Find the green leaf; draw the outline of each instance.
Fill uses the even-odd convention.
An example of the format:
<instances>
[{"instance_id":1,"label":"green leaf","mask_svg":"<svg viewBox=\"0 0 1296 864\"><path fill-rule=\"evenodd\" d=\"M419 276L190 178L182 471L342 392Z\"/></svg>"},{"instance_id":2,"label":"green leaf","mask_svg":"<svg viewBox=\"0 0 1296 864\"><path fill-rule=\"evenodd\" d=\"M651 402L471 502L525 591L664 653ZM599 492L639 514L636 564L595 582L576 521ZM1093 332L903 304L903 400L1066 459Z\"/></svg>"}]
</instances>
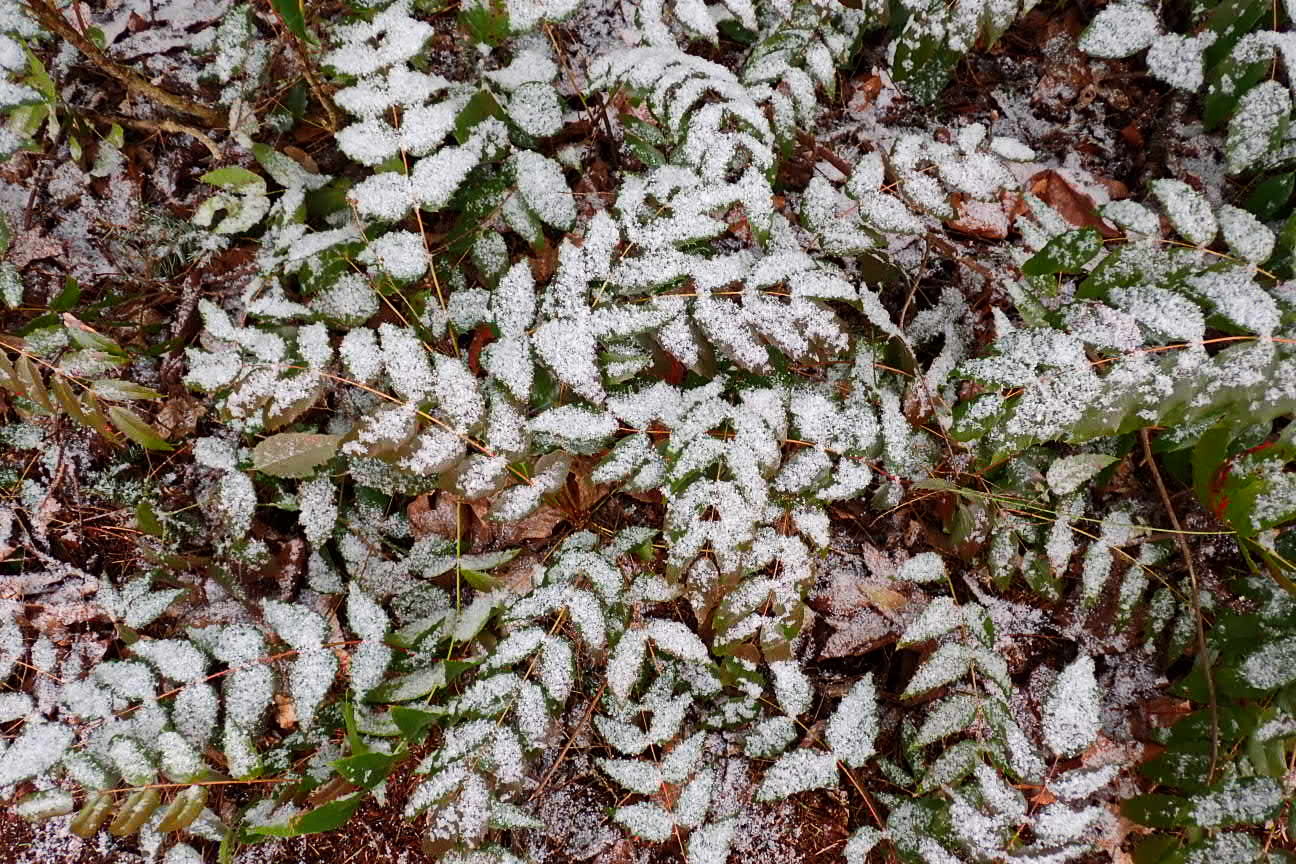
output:
<instances>
[{"instance_id":1,"label":"green leaf","mask_svg":"<svg viewBox=\"0 0 1296 864\"><path fill-rule=\"evenodd\" d=\"M1022 272L1030 276L1040 276L1059 273L1077 273L1082 271L1083 266L1102 250L1102 242L1100 234L1091 227L1065 233L1053 238L1037 253L1022 265Z\"/></svg>"},{"instance_id":2,"label":"green leaf","mask_svg":"<svg viewBox=\"0 0 1296 864\"><path fill-rule=\"evenodd\" d=\"M295 817L286 825L273 825L259 826L248 829L248 834L281 837L292 837L334 830L346 823L367 797L367 791L359 791L350 796L332 801Z\"/></svg>"},{"instance_id":3,"label":"green leaf","mask_svg":"<svg viewBox=\"0 0 1296 864\"><path fill-rule=\"evenodd\" d=\"M495 577L474 569L461 567L458 572L471 587L479 591L492 591L499 587L499 580Z\"/></svg>"},{"instance_id":4,"label":"green leaf","mask_svg":"<svg viewBox=\"0 0 1296 864\"><path fill-rule=\"evenodd\" d=\"M1140 766L1140 773L1162 785L1175 787L1191 792L1204 788L1210 762L1208 742L1194 742L1179 745L1162 753L1157 757Z\"/></svg>"},{"instance_id":5,"label":"green leaf","mask_svg":"<svg viewBox=\"0 0 1296 864\"><path fill-rule=\"evenodd\" d=\"M47 103L54 104L57 100L57 89L42 61L27 47L26 52L28 63L28 77L27 82L41 94Z\"/></svg>"},{"instance_id":6,"label":"green leaf","mask_svg":"<svg viewBox=\"0 0 1296 864\"><path fill-rule=\"evenodd\" d=\"M494 552L463 555L458 558L460 567L481 571L489 570L512 561L521 552L518 547Z\"/></svg>"},{"instance_id":7,"label":"green leaf","mask_svg":"<svg viewBox=\"0 0 1296 864\"><path fill-rule=\"evenodd\" d=\"M231 165L215 169L201 176L200 180L205 183L223 188L237 190L247 186L257 186L263 191L266 183L262 177L247 169L236 165Z\"/></svg>"},{"instance_id":8,"label":"green leaf","mask_svg":"<svg viewBox=\"0 0 1296 864\"><path fill-rule=\"evenodd\" d=\"M318 44L316 38L306 27L304 16L303 0L271 0L271 5L280 16L291 33L298 38L313 45Z\"/></svg>"},{"instance_id":9,"label":"green leaf","mask_svg":"<svg viewBox=\"0 0 1296 864\"><path fill-rule=\"evenodd\" d=\"M1199 499L1208 509L1214 510L1216 493L1214 486L1217 475L1228 456L1228 445L1232 437L1231 429L1227 426L1216 426L1202 434L1194 448L1192 456L1193 484Z\"/></svg>"},{"instance_id":10,"label":"green leaf","mask_svg":"<svg viewBox=\"0 0 1296 864\"><path fill-rule=\"evenodd\" d=\"M1296 172L1289 172L1268 178L1258 184L1247 197L1244 207L1262 221L1270 221L1277 218L1290 199L1296 182Z\"/></svg>"},{"instance_id":11,"label":"green leaf","mask_svg":"<svg viewBox=\"0 0 1296 864\"><path fill-rule=\"evenodd\" d=\"M163 527L156 515L151 504L147 500L142 500L136 505L135 516L136 526L141 531L154 537L162 537L164 533Z\"/></svg>"},{"instance_id":12,"label":"green leaf","mask_svg":"<svg viewBox=\"0 0 1296 864\"><path fill-rule=\"evenodd\" d=\"M1159 864L1167 860L1167 856L1178 846L1179 838L1174 835L1157 834L1147 838L1138 844L1133 855L1135 864Z\"/></svg>"},{"instance_id":13,"label":"green leaf","mask_svg":"<svg viewBox=\"0 0 1296 864\"><path fill-rule=\"evenodd\" d=\"M101 398L111 400L124 401L158 399L162 398L162 394L150 388L129 381L118 379L97 379L91 383L91 390Z\"/></svg>"},{"instance_id":14,"label":"green leaf","mask_svg":"<svg viewBox=\"0 0 1296 864\"><path fill-rule=\"evenodd\" d=\"M253 464L257 470L275 477L296 478L309 477L317 468L331 460L337 451L341 437L336 435L301 433L281 433L262 440L253 451Z\"/></svg>"},{"instance_id":15,"label":"green leaf","mask_svg":"<svg viewBox=\"0 0 1296 864\"><path fill-rule=\"evenodd\" d=\"M1192 824L1193 810L1191 802L1184 798L1163 794L1145 794L1125 800L1121 806L1121 814L1131 820L1150 827L1167 829L1185 827Z\"/></svg>"},{"instance_id":16,"label":"green leaf","mask_svg":"<svg viewBox=\"0 0 1296 864\"><path fill-rule=\"evenodd\" d=\"M474 127L489 117L504 119L506 114L492 93L486 89L481 89L474 95L456 117L454 132L459 145L467 144Z\"/></svg>"},{"instance_id":17,"label":"green leaf","mask_svg":"<svg viewBox=\"0 0 1296 864\"><path fill-rule=\"evenodd\" d=\"M58 291L58 296L49 302L49 310L56 312L65 312L75 307L80 298L80 283L70 276L64 280L64 290Z\"/></svg>"},{"instance_id":18,"label":"green leaf","mask_svg":"<svg viewBox=\"0 0 1296 864\"><path fill-rule=\"evenodd\" d=\"M947 49L943 37L934 34L944 32L944 27L936 30L925 27L907 26L895 43L893 75L896 82L901 85L908 96L920 103L929 103L935 100L948 82L951 70L957 62L959 55Z\"/></svg>"},{"instance_id":19,"label":"green leaf","mask_svg":"<svg viewBox=\"0 0 1296 864\"><path fill-rule=\"evenodd\" d=\"M126 352L114 341L86 327L65 324L65 330L67 334L77 345L88 350L104 352L106 354L112 355L120 360L126 358Z\"/></svg>"},{"instance_id":20,"label":"green leaf","mask_svg":"<svg viewBox=\"0 0 1296 864\"><path fill-rule=\"evenodd\" d=\"M510 33L508 16L502 4L496 0L477 0L477 2L463 4L459 16L459 24L470 36L474 42L497 46L503 43Z\"/></svg>"},{"instance_id":21,"label":"green leaf","mask_svg":"<svg viewBox=\"0 0 1296 864\"><path fill-rule=\"evenodd\" d=\"M442 715L435 712L421 710L398 705L391 708L391 715L393 720L406 740L413 742L420 738L424 730L434 724Z\"/></svg>"},{"instance_id":22,"label":"green leaf","mask_svg":"<svg viewBox=\"0 0 1296 864\"><path fill-rule=\"evenodd\" d=\"M397 763L401 754L392 754L376 752L372 752L350 756L331 763L345 779L356 785L368 789L374 788L388 776Z\"/></svg>"},{"instance_id":23,"label":"green leaf","mask_svg":"<svg viewBox=\"0 0 1296 864\"><path fill-rule=\"evenodd\" d=\"M107 410L108 415L114 425L128 438L146 449L164 451L170 451L175 448L166 441L145 421L136 413L122 406L109 406Z\"/></svg>"}]
</instances>

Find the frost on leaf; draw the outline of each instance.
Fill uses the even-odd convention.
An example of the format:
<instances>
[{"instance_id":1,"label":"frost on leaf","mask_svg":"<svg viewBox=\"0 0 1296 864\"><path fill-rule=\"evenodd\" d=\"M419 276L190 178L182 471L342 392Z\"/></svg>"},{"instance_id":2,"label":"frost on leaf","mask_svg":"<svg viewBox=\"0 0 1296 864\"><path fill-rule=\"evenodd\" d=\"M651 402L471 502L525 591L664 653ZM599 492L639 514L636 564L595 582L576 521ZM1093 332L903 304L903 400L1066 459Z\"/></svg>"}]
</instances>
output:
<instances>
[{"instance_id":1,"label":"frost on leaf","mask_svg":"<svg viewBox=\"0 0 1296 864\"><path fill-rule=\"evenodd\" d=\"M1043 729L1045 741L1057 756L1074 756L1087 749L1094 740L1100 728L1100 703L1097 683L1094 674L1094 659L1082 654L1059 674L1052 691L1043 708Z\"/></svg>"},{"instance_id":2,"label":"frost on leaf","mask_svg":"<svg viewBox=\"0 0 1296 864\"><path fill-rule=\"evenodd\" d=\"M868 826L861 826L849 837L844 850L845 864L864 864L869 853L883 838L883 834L878 829Z\"/></svg>"},{"instance_id":3,"label":"frost on leaf","mask_svg":"<svg viewBox=\"0 0 1296 864\"><path fill-rule=\"evenodd\" d=\"M71 729L64 725L55 723L32 722L25 725L17 738L12 741L0 756L0 789L42 774L57 762L71 746L74 737Z\"/></svg>"},{"instance_id":4,"label":"frost on leaf","mask_svg":"<svg viewBox=\"0 0 1296 864\"><path fill-rule=\"evenodd\" d=\"M322 645L326 636L326 624L321 616L300 605L268 600L262 604L267 623L295 650L302 651L318 648Z\"/></svg>"},{"instance_id":5,"label":"frost on leaf","mask_svg":"<svg viewBox=\"0 0 1296 864\"><path fill-rule=\"evenodd\" d=\"M302 729L309 727L317 710L332 686L338 667L337 659L327 648L303 652L291 665L288 672L289 684L298 723Z\"/></svg>"},{"instance_id":6,"label":"frost on leaf","mask_svg":"<svg viewBox=\"0 0 1296 864\"><path fill-rule=\"evenodd\" d=\"M811 749L801 748L786 753L767 769L763 780L755 795L757 801L776 801L807 790L836 786L838 781L837 757L832 754Z\"/></svg>"},{"instance_id":7,"label":"frost on leaf","mask_svg":"<svg viewBox=\"0 0 1296 864\"><path fill-rule=\"evenodd\" d=\"M1229 173L1237 173L1252 167L1273 149L1292 111L1292 97L1287 87L1274 80L1262 82L1245 93L1239 101L1237 110L1230 122L1225 147Z\"/></svg>"},{"instance_id":8,"label":"frost on leaf","mask_svg":"<svg viewBox=\"0 0 1296 864\"><path fill-rule=\"evenodd\" d=\"M216 726L219 707L219 699L211 685L204 683L186 685L175 697L171 711L172 722L176 729L197 747L205 747Z\"/></svg>"},{"instance_id":9,"label":"frost on leaf","mask_svg":"<svg viewBox=\"0 0 1296 864\"><path fill-rule=\"evenodd\" d=\"M1209 203L1203 195L1182 181L1170 179L1160 179L1150 183L1153 194L1161 204L1175 230L1188 241L1199 246L1208 246L1214 239L1218 231L1218 226Z\"/></svg>"},{"instance_id":10,"label":"frost on leaf","mask_svg":"<svg viewBox=\"0 0 1296 864\"><path fill-rule=\"evenodd\" d=\"M900 638L899 644L903 647L938 638L960 626L963 620L962 612L952 598L941 596L933 599L922 612L905 630Z\"/></svg>"},{"instance_id":11,"label":"frost on leaf","mask_svg":"<svg viewBox=\"0 0 1296 864\"><path fill-rule=\"evenodd\" d=\"M809 709L813 695L813 691L811 683L795 660L782 660L770 664L770 670L774 678L775 695L782 710L790 717L797 717Z\"/></svg>"},{"instance_id":12,"label":"frost on leaf","mask_svg":"<svg viewBox=\"0 0 1296 864\"><path fill-rule=\"evenodd\" d=\"M1080 49L1091 56L1110 59L1126 58L1150 46L1160 31L1160 25L1154 10L1134 0L1124 0L1102 10L1080 36L1079 45Z\"/></svg>"},{"instance_id":13,"label":"frost on leaf","mask_svg":"<svg viewBox=\"0 0 1296 864\"><path fill-rule=\"evenodd\" d=\"M639 803L617 808L612 817L634 835L650 842L661 842L670 838L674 825L671 814L659 805L650 803Z\"/></svg>"},{"instance_id":14,"label":"frost on leaf","mask_svg":"<svg viewBox=\"0 0 1296 864\"><path fill-rule=\"evenodd\" d=\"M561 167L555 162L531 150L521 150L513 156L519 192L523 199L542 221L559 230L565 231L571 228L577 215L574 200L563 176Z\"/></svg>"},{"instance_id":15,"label":"frost on leaf","mask_svg":"<svg viewBox=\"0 0 1296 864\"><path fill-rule=\"evenodd\" d=\"M874 744L878 731L878 723L875 691L870 673L854 685L838 706L828 723L825 737L836 758L852 768L862 767L875 751Z\"/></svg>"},{"instance_id":16,"label":"frost on leaf","mask_svg":"<svg viewBox=\"0 0 1296 864\"><path fill-rule=\"evenodd\" d=\"M932 552L924 552L913 556L903 563L897 573L897 578L903 581L913 582L925 584L945 580L947 572L944 561L938 553Z\"/></svg>"},{"instance_id":17,"label":"frost on leaf","mask_svg":"<svg viewBox=\"0 0 1296 864\"><path fill-rule=\"evenodd\" d=\"M140 640L132 645L132 653L154 664L162 675L177 682L188 682L203 677L206 673L209 661L205 654L188 641L179 639L159 639L155 640Z\"/></svg>"},{"instance_id":18,"label":"frost on leaf","mask_svg":"<svg viewBox=\"0 0 1296 864\"><path fill-rule=\"evenodd\" d=\"M1115 457L1102 454L1081 454L1073 456L1060 458L1050 464L1046 476L1049 487L1053 494L1059 496L1068 495L1076 491L1086 482L1110 465L1117 461Z\"/></svg>"},{"instance_id":19,"label":"frost on leaf","mask_svg":"<svg viewBox=\"0 0 1296 864\"><path fill-rule=\"evenodd\" d=\"M1207 31L1195 36L1189 37L1176 34L1166 34L1159 37L1153 42L1146 56L1146 60L1150 73L1155 77L1179 89L1193 91L1201 87L1204 79L1203 52L1215 39L1215 33Z\"/></svg>"},{"instance_id":20,"label":"frost on leaf","mask_svg":"<svg viewBox=\"0 0 1296 864\"><path fill-rule=\"evenodd\" d=\"M1274 250L1276 239L1273 232L1251 213L1240 208L1229 205L1225 205L1216 213L1223 236L1233 254L1251 264L1260 265L1267 261Z\"/></svg>"}]
</instances>

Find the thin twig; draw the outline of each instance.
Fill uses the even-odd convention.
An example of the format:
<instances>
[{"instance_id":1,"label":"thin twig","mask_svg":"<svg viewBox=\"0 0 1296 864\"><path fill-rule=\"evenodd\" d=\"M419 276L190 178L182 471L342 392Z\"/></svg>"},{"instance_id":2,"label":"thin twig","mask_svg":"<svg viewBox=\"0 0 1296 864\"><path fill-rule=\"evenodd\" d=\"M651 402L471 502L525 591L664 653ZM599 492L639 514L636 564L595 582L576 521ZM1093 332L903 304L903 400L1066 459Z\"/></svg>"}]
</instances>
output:
<instances>
[{"instance_id":1,"label":"thin twig","mask_svg":"<svg viewBox=\"0 0 1296 864\"><path fill-rule=\"evenodd\" d=\"M554 763L545 774L528 800L533 800L540 795L563 762L566 755L574 742L588 723L607 685L606 678L592 699L590 704L580 722L569 737Z\"/></svg>"},{"instance_id":2,"label":"thin twig","mask_svg":"<svg viewBox=\"0 0 1296 864\"><path fill-rule=\"evenodd\" d=\"M199 129L168 119L153 120L115 115L84 112L92 119L105 124L116 124L147 132L179 134L187 135L199 141L208 151L217 162L223 161L224 157L215 141Z\"/></svg>"},{"instance_id":3,"label":"thin twig","mask_svg":"<svg viewBox=\"0 0 1296 864\"><path fill-rule=\"evenodd\" d=\"M1213 783L1218 761L1220 731L1218 702L1207 642L1200 598L1200 588L1192 554L1184 535L1171 499L1160 474L1151 447L1149 429L1145 427L1139 431L1144 456L1172 525L1176 532L1174 536L1185 562L1190 577L1190 595L1195 620L1199 662L1201 663L1207 691L1211 726L1211 752L1206 783Z\"/></svg>"}]
</instances>

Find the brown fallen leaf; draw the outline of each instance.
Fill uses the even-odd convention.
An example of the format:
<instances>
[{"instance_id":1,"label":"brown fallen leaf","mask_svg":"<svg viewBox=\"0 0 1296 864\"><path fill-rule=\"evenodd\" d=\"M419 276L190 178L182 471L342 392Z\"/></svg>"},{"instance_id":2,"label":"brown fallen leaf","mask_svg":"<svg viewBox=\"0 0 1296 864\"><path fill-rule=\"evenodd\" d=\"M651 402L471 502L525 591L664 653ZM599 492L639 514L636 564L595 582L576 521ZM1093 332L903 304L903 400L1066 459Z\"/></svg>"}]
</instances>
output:
<instances>
[{"instance_id":1,"label":"brown fallen leaf","mask_svg":"<svg viewBox=\"0 0 1296 864\"><path fill-rule=\"evenodd\" d=\"M535 512L522 519L509 522L497 523L497 540L500 546L513 546L525 540L549 538L556 526L567 518L567 514L560 508L552 505L541 505Z\"/></svg>"},{"instance_id":2,"label":"brown fallen leaf","mask_svg":"<svg viewBox=\"0 0 1296 864\"><path fill-rule=\"evenodd\" d=\"M1120 237L1120 232L1101 218L1092 199L1082 191L1077 189L1059 172L1049 169L1037 173L1028 180L1027 186L1031 193L1053 208L1069 223L1080 228L1094 228L1105 238Z\"/></svg>"},{"instance_id":3,"label":"brown fallen leaf","mask_svg":"<svg viewBox=\"0 0 1296 864\"><path fill-rule=\"evenodd\" d=\"M20 230L10 243L7 259L20 271L33 261L42 259L63 256L64 248L62 241L44 235L41 230Z\"/></svg>"},{"instance_id":4,"label":"brown fallen leaf","mask_svg":"<svg viewBox=\"0 0 1296 864\"><path fill-rule=\"evenodd\" d=\"M480 356L482 351L495 337L489 325L481 324L474 330L473 337L469 346L467 364L474 374L479 376L483 375L483 370L480 364Z\"/></svg>"},{"instance_id":5,"label":"brown fallen leaf","mask_svg":"<svg viewBox=\"0 0 1296 864\"><path fill-rule=\"evenodd\" d=\"M282 729L289 730L297 726L297 718L292 700L283 693L274 694L276 724Z\"/></svg>"},{"instance_id":6,"label":"brown fallen leaf","mask_svg":"<svg viewBox=\"0 0 1296 864\"><path fill-rule=\"evenodd\" d=\"M957 231L985 239L998 240L1004 239L1008 236L1009 226L1009 208L1002 202L987 202L955 195L954 206L958 218L948 223L949 227Z\"/></svg>"},{"instance_id":7,"label":"brown fallen leaf","mask_svg":"<svg viewBox=\"0 0 1296 864\"><path fill-rule=\"evenodd\" d=\"M198 421L207 411L198 400L183 394L166 400L155 417L155 427L166 440L186 440L196 431Z\"/></svg>"},{"instance_id":8,"label":"brown fallen leaf","mask_svg":"<svg viewBox=\"0 0 1296 864\"><path fill-rule=\"evenodd\" d=\"M882 89L882 79L877 75L873 75L855 84L846 107L848 112L853 116L858 117L866 113L874 104Z\"/></svg>"}]
</instances>

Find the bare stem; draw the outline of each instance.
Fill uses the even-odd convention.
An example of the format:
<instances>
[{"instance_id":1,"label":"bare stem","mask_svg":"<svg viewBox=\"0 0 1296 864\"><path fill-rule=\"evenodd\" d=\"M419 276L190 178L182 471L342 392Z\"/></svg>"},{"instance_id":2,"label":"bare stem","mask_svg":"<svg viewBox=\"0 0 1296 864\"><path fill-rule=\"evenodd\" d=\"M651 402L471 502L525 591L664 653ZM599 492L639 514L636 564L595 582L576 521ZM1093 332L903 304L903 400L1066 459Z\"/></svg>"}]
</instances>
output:
<instances>
[{"instance_id":1,"label":"bare stem","mask_svg":"<svg viewBox=\"0 0 1296 864\"><path fill-rule=\"evenodd\" d=\"M1206 636L1200 597L1200 587L1192 554L1173 505L1156 463L1151 447L1149 430L1145 427L1139 431L1145 459L1175 532L1174 536L1185 562L1190 578L1190 596L1193 608L1198 646L1198 660L1202 668L1208 696L1208 707L1211 723L1211 752L1206 783L1213 783L1218 762L1220 731L1218 702Z\"/></svg>"}]
</instances>

